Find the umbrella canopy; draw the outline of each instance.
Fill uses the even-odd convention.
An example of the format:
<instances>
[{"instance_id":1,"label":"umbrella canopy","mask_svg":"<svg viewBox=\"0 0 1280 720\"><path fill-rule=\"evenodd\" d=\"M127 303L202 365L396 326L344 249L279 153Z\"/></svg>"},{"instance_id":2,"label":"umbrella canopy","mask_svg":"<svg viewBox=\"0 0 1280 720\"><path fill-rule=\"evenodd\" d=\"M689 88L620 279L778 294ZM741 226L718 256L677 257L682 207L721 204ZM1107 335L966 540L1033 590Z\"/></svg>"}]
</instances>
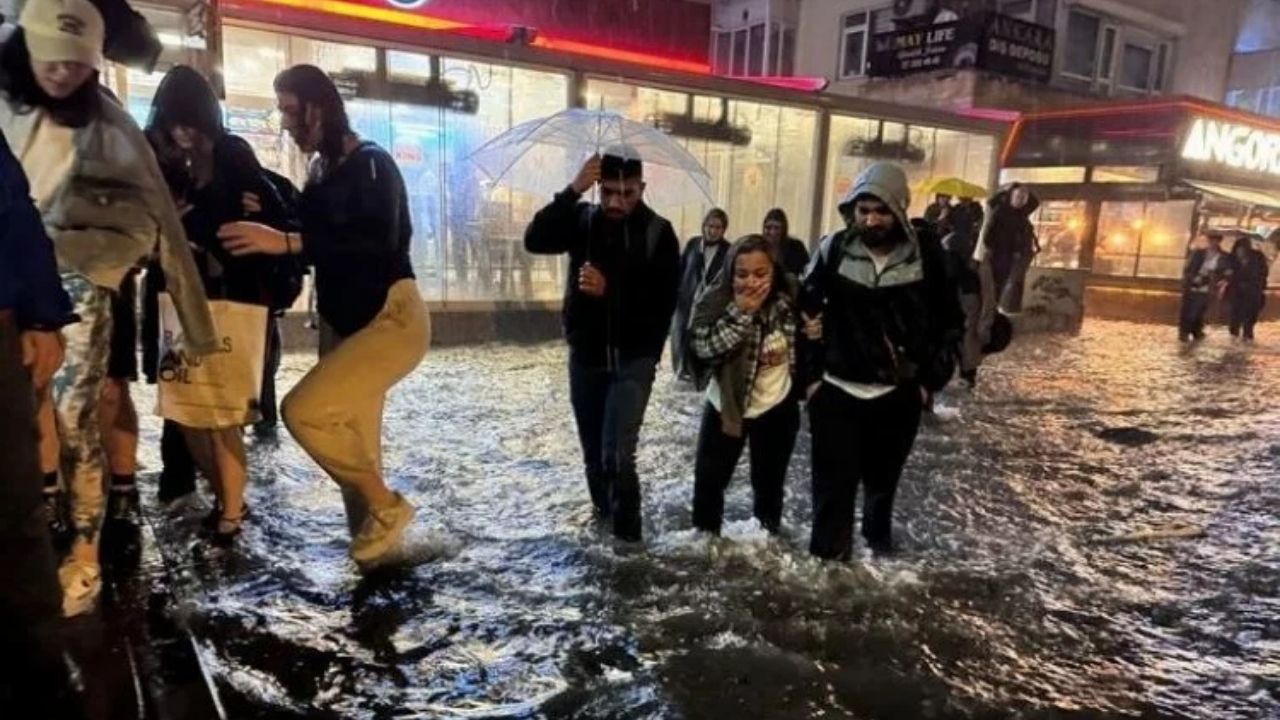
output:
<instances>
[{"instance_id":1,"label":"umbrella canopy","mask_svg":"<svg viewBox=\"0 0 1280 720\"><path fill-rule=\"evenodd\" d=\"M985 198L990 194L985 187L954 177L941 177L928 179L917 187L918 196L930 199L934 196L940 194L952 197Z\"/></svg>"},{"instance_id":2,"label":"umbrella canopy","mask_svg":"<svg viewBox=\"0 0 1280 720\"><path fill-rule=\"evenodd\" d=\"M609 111L572 108L554 115L525 122L488 141L467 158L495 185L546 197L560 191L574 179L585 161L592 155L614 148L626 148L620 153L644 163L645 197L650 204L668 207L691 204L713 204L709 176L698 160L674 139L657 128L636 122Z\"/></svg>"}]
</instances>

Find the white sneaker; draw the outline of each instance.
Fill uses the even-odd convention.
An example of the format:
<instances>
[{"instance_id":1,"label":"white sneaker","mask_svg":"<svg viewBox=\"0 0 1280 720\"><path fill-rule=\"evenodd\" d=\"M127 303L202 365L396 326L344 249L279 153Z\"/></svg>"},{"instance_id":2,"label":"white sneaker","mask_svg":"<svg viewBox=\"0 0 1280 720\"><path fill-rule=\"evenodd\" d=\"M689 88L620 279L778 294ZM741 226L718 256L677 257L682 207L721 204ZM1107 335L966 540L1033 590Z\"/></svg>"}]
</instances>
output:
<instances>
[{"instance_id":1,"label":"white sneaker","mask_svg":"<svg viewBox=\"0 0 1280 720\"><path fill-rule=\"evenodd\" d=\"M394 493L395 502L388 507L379 509L370 508L359 532L353 540L350 549L350 557L362 566L376 565L378 561L398 546L407 528L415 515L416 509L398 493Z\"/></svg>"},{"instance_id":2,"label":"white sneaker","mask_svg":"<svg viewBox=\"0 0 1280 720\"><path fill-rule=\"evenodd\" d=\"M63 590L63 612L65 617L73 617L90 612L94 608L102 587L101 570L99 564L69 557L61 565L58 572L61 586Z\"/></svg>"}]
</instances>

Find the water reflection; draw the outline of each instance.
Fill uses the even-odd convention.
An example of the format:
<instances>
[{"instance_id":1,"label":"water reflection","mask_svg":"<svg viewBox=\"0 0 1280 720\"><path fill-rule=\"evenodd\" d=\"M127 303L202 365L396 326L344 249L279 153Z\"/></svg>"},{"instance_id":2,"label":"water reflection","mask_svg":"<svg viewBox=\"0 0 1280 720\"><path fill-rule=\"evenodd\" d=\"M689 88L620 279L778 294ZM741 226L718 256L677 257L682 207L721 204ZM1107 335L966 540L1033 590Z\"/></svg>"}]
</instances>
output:
<instances>
[{"instance_id":1,"label":"water reflection","mask_svg":"<svg viewBox=\"0 0 1280 720\"><path fill-rule=\"evenodd\" d=\"M413 551L432 562L363 579L346 560L340 496L289 440L253 449L250 495L256 517L235 551L208 551L194 536L199 511L170 522L151 509L184 603L232 717L920 718L1259 718L1280 716L1280 435L1274 399L1280 379L1280 347L1265 344L1247 352L1220 339L1183 351L1169 329L1095 322L1079 338L1030 338L993 363L975 396L949 395L939 420L923 433L899 495L899 557L834 567L805 556L809 508L806 446L802 441L790 479L783 537L772 540L751 522L748 482L736 481L727 498L725 538L711 540L688 531L697 400L658 382L639 458L646 484L646 553L621 553L590 523L559 345L441 350L391 398L386 426L389 476L421 506ZM292 357L284 374L295 379L307 361Z\"/></svg>"}]
</instances>

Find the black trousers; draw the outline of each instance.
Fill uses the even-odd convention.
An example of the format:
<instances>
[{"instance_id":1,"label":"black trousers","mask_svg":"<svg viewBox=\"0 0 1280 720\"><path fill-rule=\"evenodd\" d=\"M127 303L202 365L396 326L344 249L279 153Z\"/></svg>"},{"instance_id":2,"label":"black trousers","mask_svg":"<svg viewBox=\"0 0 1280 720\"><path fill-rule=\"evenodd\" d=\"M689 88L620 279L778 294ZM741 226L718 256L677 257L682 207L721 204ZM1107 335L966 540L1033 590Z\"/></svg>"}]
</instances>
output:
<instances>
[{"instance_id":1,"label":"black trousers","mask_svg":"<svg viewBox=\"0 0 1280 720\"><path fill-rule=\"evenodd\" d=\"M825 382L809 403L813 449L812 487L814 508L810 553L821 558L846 560L851 557L854 507L859 485L863 490L862 536L874 550L889 550L892 545L891 525L894 499L901 474L915 441L922 415L922 402L918 385L902 385L888 395L872 400L860 400Z\"/></svg>"},{"instance_id":2,"label":"black trousers","mask_svg":"<svg viewBox=\"0 0 1280 720\"><path fill-rule=\"evenodd\" d=\"M268 316L267 328L266 357L264 365L263 382L259 396L261 419L256 425L257 429L267 430L276 428L279 422L278 405L276 389L276 380L282 357L282 340L279 328L279 317L272 311Z\"/></svg>"},{"instance_id":3,"label":"black trousers","mask_svg":"<svg viewBox=\"0 0 1280 720\"><path fill-rule=\"evenodd\" d=\"M1230 306L1229 331L1232 336L1241 336L1245 339L1250 340L1254 339L1254 329L1263 308L1263 295L1259 293L1236 293L1231 297Z\"/></svg>"},{"instance_id":4,"label":"black trousers","mask_svg":"<svg viewBox=\"0 0 1280 720\"><path fill-rule=\"evenodd\" d=\"M1210 294L1205 292L1186 291L1183 295L1180 322L1179 335L1180 339L1190 336L1199 337L1203 335L1205 324L1205 318L1210 305Z\"/></svg>"},{"instance_id":5,"label":"black trousers","mask_svg":"<svg viewBox=\"0 0 1280 720\"><path fill-rule=\"evenodd\" d=\"M44 717L76 717L76 702L62 658L62 593L56 572L56 561L43 509L42 482L37 450L38 434L35 420L34 393L27 370L22 365L18 331L9 320L0 319L0 547L6 548L0 562L0 654L0 706L17 713L17 708L33 703Z\"/></svg>"},{"instance_id":6,"label":"black trousers","mask_svg":"<svg viewBox=\"0 0 1280 720\"><path fill-rule=\"evenodd\" d=\"M760 417L744 421L742 437L732 437L723 432L720 413L709 402L705 407L696 455L693 507L693 523L696 528L718 534L722 526L725 494L745 446L750 446L750 476L753 492L753 514L768 531L775 533L780 529L786 476L800 424L798 401L789 398Z\"/></svg>"},{"instance_id":7,"label":"black trousers","mask_svg":"<svg viewBox=\"0 0 1280 720\"><path fill-rule=\"evenodd\" d=\"M615 536L625 540L638 541L641 537L641 495L636 463L636 456L640 433L655 377L656 359L638 358L625 361L615 369L596 367L578 362L570 353L570 393L581 444L589 489L594 506L600 515L611 517Z\"/></svg>"},{"instance_id":8,"label":"black trousers","mask_svg":"<svg viewBox=\"0 0 1280 720\"><path fill-rule=\"evenodd\" d=\"M169 502L195 491L196 487L196 469L194 459L191 454L180 426L173 421L165 420L163 424L161 443L162 471L159 480L159 498L161 502Z\"/></svg>"}]
</instances>

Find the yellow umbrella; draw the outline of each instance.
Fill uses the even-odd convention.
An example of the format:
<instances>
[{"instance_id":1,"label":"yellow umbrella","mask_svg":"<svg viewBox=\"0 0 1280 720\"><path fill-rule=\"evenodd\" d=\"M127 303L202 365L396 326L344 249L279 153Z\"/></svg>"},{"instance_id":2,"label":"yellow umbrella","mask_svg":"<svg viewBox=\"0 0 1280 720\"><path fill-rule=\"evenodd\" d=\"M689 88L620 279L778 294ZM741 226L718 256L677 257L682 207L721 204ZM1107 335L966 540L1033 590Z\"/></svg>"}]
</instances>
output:
<instances>
[{"instance_id":1,"label":"yellow umbrella","mask_svg":"<svg viewBox=\"0 0 1280 720\"><path fill-rule=\"evenodd\" d=\"M942 178L932 178L920 184L916 189L919 196L930 198L939 194L947 195L951 197L984 198L990 195L985 187L954 177L944 177Z\"/></svg>"}]
</instances>

